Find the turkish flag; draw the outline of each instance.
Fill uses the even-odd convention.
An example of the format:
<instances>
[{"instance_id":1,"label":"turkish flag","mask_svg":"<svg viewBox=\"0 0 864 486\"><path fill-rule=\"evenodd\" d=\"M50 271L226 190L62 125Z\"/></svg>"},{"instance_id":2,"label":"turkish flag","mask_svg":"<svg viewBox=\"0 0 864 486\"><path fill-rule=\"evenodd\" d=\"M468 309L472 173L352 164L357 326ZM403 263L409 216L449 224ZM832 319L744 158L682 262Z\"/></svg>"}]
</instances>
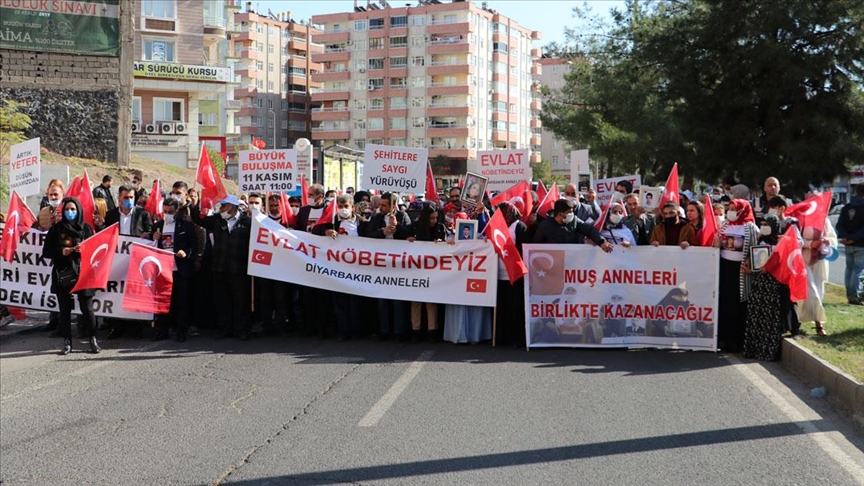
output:
<instances>
[{"instance_id":1,"label":"turkish flag","mask_svg":"<svg viewBox=\"0 0 864 486\"><path fill-rule=\"evenodd\" d=\"M79 279L70 292L74 292L87 289L102 289L106 288L117 248L119 236L119 223L115 223L109 227L80 243L81 268Z\"/></svg>"},{"instance_id":2,"label":"turkish flag","mask_svg":"<svg viewBox=\"0 0 864 486\"><path fill-rule=\"evenodd\" d=\"M309 188L305 176L301 176L301 205L306 206L309 204L308 199L308 190Z\"/></svg>"},{"instance_id":3,"label":"turkish flag","mask_svg":"<svg viewBox=\"0 0 864 486\"><path fill-rule=\"evenodd\" d=\"M548 192L547 188L545 186L542 181L538 179L538 183L536 192L537 192L538 197L538 201L543 201L543 200Z\"/></svg>"},{"instance_id":4,"label":"turkish flag","mask_svg":"<svg viewBox=\"0 0 864 486\"><path fill-rule=\"evenodd\" d=\"M525 275L528 271L517 249L503 215L500 211L496 211L485 228L484 231L488 240L491 241L496 252L505 264L510 282L513 284Z\"/></svg>"},{"instance_id":5,"label":"turkish flag","mask_svg":"<svg viewBox=\"0 0 864 486\"><path fill-rule=\"evenodd\" d=\"M664 192L659 202L659 207L662 208L665 203L670 201L680 205L678 174L678 170L677 163L675 163L666 182Z\"/></svg>"},{"instance_id":6,"label":"turkish flag","mask_svg":"<svg viewBox=\"0 0 864 486\"><path fill-rule=\"evenodd\" d=\"M540 201L537 213L538 213L538 217L545 217L547 213L553 209L556 201L560 199L559 190L557 184L552 184L547 194L546 195L545 199L541 200Z\"/></svg>"},{"instance_id":7,"label":"turkish flag","mask_svg":"<svg viewBox=\"0 0 864 486\"><path fill-rule=\"evenodd\" d=\"M85 222L89 224L91 227L95 228L94 220L93 216L95 211L95 205L90 186L88 175L85 169L83 176L74 179L64 197L74 197L79 201L83 213L82 216Z\"/></svg>"},{"instance_id":8,"label":"turkish flag","mask_svg":"<svg viewBox=\"0 0 864 486\"><path fill-rule=\"evenodd\" d=\"M262 251L257 249L252 252L251 258L251 263L254 263L267 266L271 265L273 253L269 252Z\"/></svg>"},{"instance_id":9,"label":"turkish flag","mask_svg":"<svg viewBox=\"0 0 864 486\"><path fill-rule=\"evenodd\" d=\"M336 206L336 199L334 198L330 203L326 204L319 219L316 222L314 226L318 226L326 224L335 224Z\"/></svg>"},{"instance_id":10,"label":"turkish flag","mask_svg":"<svg viewBox=\"0 0 864 486\"><path fill-rule=\"evenodd\" d=\"M486 293L486 280L482 279L475 279L469 278L466 282L466 292L482 293Z\"/></svg>"},{"instance_id":11,"label":"turkish flag","mask_svg":"<svg viewBox=\"0 0 864 486\"><path fill-rule=\"evenodd\" d=\"M790 206L786 209L785 216L797 218L801 228L807 227L811 227L819 231L823 231L826 218L829 211L832 199L832 192L829 191L796 204Z\"/></svg>"},{"instance_id":12,"label":"turkish flag","mask_svg":"<svg viewBox=\"0 0 864 486\"><path fill-rule=\"evenodd\" d=\"M163 219L163 201L162 194L161 183L158 179L153 182L152 188L145 206L145 210L149 212L154 222Z\"/></svg>"},{"instance_id":13,"label":"turkish flag","mask_svg":"<svg viewBox=\"0 0 864 486\"><path fill-rule=\"evenodd\" d=\"M432 168L431 166L431 162L427 162L427 170L425 196L426 200L435 203L437 206L439 203L437 193L437 189Z\"/></svg>"},{"instance_id":14,"label":"turkish flag","mask_svg":"<svg viewBox=\"0 0 864 486\"><path fill-rule=\"evenodd\" d=\"M228 195L226 191L211 159L206 149L206 145L202 144L196 176L196 182L202 185L200 197L200 206L202 215L214 207L216 203L224 199Z\"/></svg>"},{"instance_id":15,"label":"turkish flag","mask_svg":"<svg viewBox=\"0 0 864 486\"><path fill-rule=\"evenodd\" d=\"M255 137L253 137L252 145L256 150L260 150L265 148L266 147L266 143L263 139Z\"/></svg>"},{"instance_id":16,"label":"turkish flag","mask_svg":"<svg viewBox=\"0 0 864 486\"><path fill-rule=\"evenodd\" d=\"M297 224L296 218L291 209L287 195L283 190L280 194L280 201L281 221L280 221L283 226L294 228Z\"/></svg>"},{"instance_id":17,"label":"turkish flag","mask_svg":"<svg viewBox=\"0 0 864 486\"><path fill-rule=\"evenodd\" d=\"M529 181L522 181L491 199L492 206L495 207L502 202L508 202L512 204L518 209L522 216L523 221L527 221L531 213L533 206L533 202L531 196L531 186Z\"/></svg>"},{"instance_id":18,"label":"turkish flag","mask_svg":"<svg viewBox=\"0 0 864 486\"><path fill-rule=\"evenodd\" d=\"M134 243L131 247L130 260L127 272L125 289L122 306L124 310L132 312L141 312L159 314L165 314L169 313L173 281L174 253Z\"/></svg>"},{"instance_id":19,"label":"turkish flag","mask_svg":"<svg viewBox=\"0 0 864 486\"><path fill-rule=\"evenodd\" d=\"M15 252L21 235L29 230L35 222L35 218L17 192L13 191L11 197L4 228L0 237L0 256L8 262L12 261Z\"/></svg>"},{"instance_id":20,"label":"turkish flag","mask_svg":"<svg viewBox=\"0 0 864 486\"><path fill-rule=\"evenodd\" d=\"M807 296L807 281L806 266L798 243L799 237L798 228L791 224L762 269L768 272L776 279L789 287L792 301L798 301L805 300Z\"/></svg>"},{"instance_id":21,"label":"turkish flag","mask_svg":"<svg viewBox=\"0 0 864 486\"><path fill-rule=\"evenodd\" d=\"M603 225L606 221L608 212L612 204L611 200L610 203L604 206L600 217L595 223L594 221L594 226L598 231L602 231Z\"/></svg>"},{"instance_id":22,"label":"turkish flag","mask_svg":"<svg viewBox=\"0 0 864 486\"><path fill-rule=\"evenodd\" d=\"M703 247L709 247L713 246L714 241L716 238L718 231L710 197L706 195L704 200L705 210L699 245Z\"/></svg>"}]
</instances>

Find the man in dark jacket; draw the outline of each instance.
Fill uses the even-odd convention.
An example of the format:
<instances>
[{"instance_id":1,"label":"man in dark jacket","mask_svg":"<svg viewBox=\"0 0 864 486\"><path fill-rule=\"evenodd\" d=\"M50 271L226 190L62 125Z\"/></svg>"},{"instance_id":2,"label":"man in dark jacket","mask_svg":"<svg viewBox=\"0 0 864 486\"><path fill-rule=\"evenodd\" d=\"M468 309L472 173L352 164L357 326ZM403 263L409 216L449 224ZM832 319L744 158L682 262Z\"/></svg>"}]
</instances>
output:
<instances>
[{"instance_id":1,"label":"man in dark jacket","mask_svg":"<svg viewBox=\"0 0 864 486\"><path fill-rule=\"evenodd\" d=\"M379 212L372 217L367 226L365 236L371 238L405 240L414 235L410 218L405 212L397 210L397 195L392 193L383 193L379 202ZM404 341L408 328L408 313L410 304L406 301L379 299L378 303L379 317L379 334L373 337L382 340L387 339L391 333L395 336L396 340L400 342Z\"/></svg>"},{"instance_id":2,"label":"man in dark jacket","mask_svg":"<svg viewBox=\"0 0 864 486\"><path fill-rule=\"evenodd\" d=\"M323 186L319 184L313 184L307 190L307 196L310 204L300 208L297 214L297 229L301 231L310 232L323 212L324 207L325 191Z\"/></svg>"},{"instance_id":3,"label":"man in dark jacket","mask_svg":"<svg viewBox=\"0 0 864 486\"><path fill-rule=\"evenodd\" d=\"M845 246L846 266L844 279L848 303L852 305L864 305L861 298L864 293L862 282L864 278L864 182L855 186L855 195L842 209L836 226L836 230L839 241Z\"/></svg>"},{"instance_id":4,"label":"man in dark jacket","mask_svg":"<svg viewBox=\"0 0 864 486\"><path fill-rule=\"evenodd\" d=\"M108 175L105 175L102 180L101 184L92 190L92 194L94 198L100 198L105 200L107 206L107 210L114 210L117 206L111 190L112 180L112 176Z\"/></svg>"},{"instance_id":5,"label":"man in dark jacket","mask_svg":"<svg viewBox=\"0 0 864 486\"><path fill-rule=\"evenodd\" d=\"M193 221L211 232L214 239L211 267L213 274L215 300L217 311L217 318L224 337L230 337L236 334L239 339L246 340L248 336L251 290L250 279L247 273L251 219L239 211L239 201L236 196L230 195L220 202L219 212L203 218L200 215L200 207L194 207L191 212Z\"/></svg>"},{"instance_id":6,"label":"man in dark jacket","mask_svg":"<svg viewBox=\"0 0 864 486\"><path fill-rule=\"evenodd\" d=\"M612 251L612 245L599 235L599 231L591 225L580 221L574 215L574 203L567 199L561 199L555 202L552 217L547 218L540 223L534 237L533 243L582 243L585 238L589 238L593 243L600 247L607 253Z\"/></svg>"},{"instance_id":7,"label":"man in dark jacket","mask_svg":"<svg viewBox=\"0 0 864 486\"><path fill-rule=\"evenodd\" d=\"M106 213L104 224L97 229L100 230L109 227L115 223L119 223L119 235L131 236L140 238L151 239L152 224L150 214L142 208L135 205L135 194L132 186L124 185L119 188L119 206ZM143 332L143 328L146 323L138 320L106 319L106 323L111 329L108 335L109 340L121 337L127 329L136 337L140 337Z\"/></svg>"},{"instance_id":8,"label":"man in dark jacket","mask_svg":"<svg viewBox=\"0 0 864 486\"><path fill-rule=\"evenodd\" d=\"M175 254L176 269L173 273L173 283L170 308L170 314L158 316L156 320L157 330L154 340L160 340L168 337L169 326L173 323L177 333L177 339L180 343L185 341L189 324L189 312L188 305L190 300L189 285L194 273L194 260L197 249L197 238L194 224L187 220L177 217L180 204L175 198L164 199L163 206L164 219L156 223L153 228L153 238L157 243L158 248L171 251Z\"/></svg>"},{"instance_id":9,"label":"man in dark jacket","mask_svg":"<svg viewBox=\"0 0 864 486\"><path fill-rule=\"evenodd\" d=\"M629 194L623 198L629 215L622 219L623 224L633 232L636 237L638 246L650 245L650 237L656 225L656 219L650 214L646 213L645 209L640 204L638 194Z\"/></svg>"}]
</instances>

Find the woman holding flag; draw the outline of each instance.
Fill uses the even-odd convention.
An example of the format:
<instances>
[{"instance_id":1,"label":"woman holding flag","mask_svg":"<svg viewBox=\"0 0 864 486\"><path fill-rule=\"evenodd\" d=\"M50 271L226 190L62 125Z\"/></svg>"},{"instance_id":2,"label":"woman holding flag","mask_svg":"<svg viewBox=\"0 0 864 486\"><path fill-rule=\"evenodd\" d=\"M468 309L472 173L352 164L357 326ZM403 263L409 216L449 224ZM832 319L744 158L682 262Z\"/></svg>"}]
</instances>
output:
<instances>
[{"instance_id":1,"label":"woman holding flag","mask_svg":"<svg viewBox=\"0 0 864 486\"><path fill-rule=\"evenodd\" d=\"M49 228L43 248L42 256L51 260L53 268L51 290L57 297L59 312L59 322L61 334L64 339L64 345L60 355L69 355L72 345L71 322L71 315L73 307L73 295L72 290L76 283L80 274L81 257L80 252L80 243L94 235L92 227L84 221L83 210L79 201L71 196L63 199L60 207L62 214L60 221ZM82 316L81 321L89 338L91 353L99 353L100 349L96 340L96 323L91 304L95 292L94 288L76 291L80 311Z\"/></svg>"}]
</instances>

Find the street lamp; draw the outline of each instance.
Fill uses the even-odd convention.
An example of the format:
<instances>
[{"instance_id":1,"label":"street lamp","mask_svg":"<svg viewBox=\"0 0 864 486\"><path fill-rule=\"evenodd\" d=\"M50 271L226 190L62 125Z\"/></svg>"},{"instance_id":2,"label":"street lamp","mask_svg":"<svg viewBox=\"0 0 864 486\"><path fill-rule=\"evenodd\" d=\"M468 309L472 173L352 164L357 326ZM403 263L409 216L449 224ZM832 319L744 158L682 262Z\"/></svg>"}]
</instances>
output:
<instances>
[{"instance_id":1,"label":"street lamp","mask_svg":"<svg viewBox=\"0 0 864 486\"><path fill-rule=\"evenodd\" d=\"M268 114L272 115L273 117L273 141L272 145L273 145L271 148L275 149L277 145L276 138L276 115L274 110L272 109L268 109Z\"/></svg>"}]
</instances>

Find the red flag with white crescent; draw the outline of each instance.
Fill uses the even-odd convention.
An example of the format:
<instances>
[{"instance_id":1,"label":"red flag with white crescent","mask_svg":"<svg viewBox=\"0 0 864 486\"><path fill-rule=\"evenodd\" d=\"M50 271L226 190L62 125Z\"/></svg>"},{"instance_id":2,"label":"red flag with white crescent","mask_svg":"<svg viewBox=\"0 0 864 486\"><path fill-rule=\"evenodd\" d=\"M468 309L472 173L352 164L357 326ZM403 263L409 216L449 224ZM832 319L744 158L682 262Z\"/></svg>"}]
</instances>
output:
<instances>
[{"instance_id":1,"label":"red flag with white crescent","mask_svg":"<svg viewBox=\"0 0 864 486\"><path fill-rule=\"evenodd\" d=\"M123 309L132 312L141 312L159 314L167 314L170 310L171 293L173 285L174 253L138 244L132 244L130 254L130 260L127 272L123 304Z\"/></svg>"},{"instance_id":2,"label":"red flag with white crescent","mask_svg":"<svg viewBox=\"0 0 864 486\"><path fill-rule=\"evenodd\" d=\"M163 219L163 202L161 184L160 180L156 179L153 183L148 199L145 205L145 210L149 212L154 222Z\"/></svg>"},{"instance_id":3,"label":"red flag with white crescent","mask_svg":"<svg viewBox=\"0 0 864 486\"><path fill-rule=\"evenodd\" d=\"M501 211L496 211L484 230L487 240L491 242L496 252L505 264L510 282L513 284L526 274L528 270L517 249L503 215Z\"/></svg>"},{"instance_id":4,"label":"red flag with white crescent","mask_svg":"<svg viewBox=\"0 0 864 486\"><path fill-rule=\"evenodd\" d=\"M705 210L705 214L703 220L703 227L700 234L700 246L705 247L711 247L713 244L718 232L717 226L713 211L712 204L710 197L706 195L704 200Z\"/></svg>"},{"instance_id":5,"label":"red flag with white crescent","mask_svg":"<svg viewBox=\"0 0 864 486\"><path fill-rule=\"evenodd\" d=\"M548 192L548 191L543 182L543 181L538 179L538 183L536 192L537 192L538 197L538 201L543 201L543 200Z\"/></svg>"},{"instance_id":6,"label":"red flag with white crescent","mask_svg":"<svg viewBox=\"0 0 864 486\"><path fill-rule=\"evenodd\" d=\"M522 220L527 223L533 208L533 201L531 195L531 186L529 181L522 181L507 189L490 200L491 205L495 207L502 202L509 202L517 208L522 216Z\"/></svg>"},{"instance_id":7,"label":"red flag with white crescent","mask_svg":"<svg viewBox=\"0 0 864 486\"><path fill-rule=\"evenodd\" d=\"M560 199L560 195L559 190L557 184L552 184L544 200L540 200L540 201L537 213L538 213L538 217L545 217L547 213L553 209L556 201Z\"/></svg>"},{"instance_id":8,"label":"red flag with white crescent","mask_svg":"<svg viewBox=\"0 0 864 486\"><path fill-rule=\"evenodd\" d=\"M435 203L437 206L439 203L437 193L437 188L435 183L434 174L431 166L431 162L427 162L427 172L426 181L425 196L426 200Z\"/></svg>"},{"instance_id":9,"label":"red flag with white crescent","mask_svg":"<svg viewBox=\"0 0 864 486\"><path fill-rule=\"evenodd\" d=\"M680 205L679 185L678 176L678 168L677 163L675 163L666 182L663 194L659 202L659 207L662 208L665 203L670 201Z\"/></svg>"},{"instance_id":10,"label":"red flag with white crescent","mask_svg":"<svg viewBox=\"0 0 864 486\"><path fill-rule=\"evenodd\" d=\"M196 176L196 182L202 185L202 189L200 195L200 207L202 215L214 207L220 201L224 199L227 195L226 191L211 159L206 149L206 145L202 144Z\"/></svg>"},{"instance_id":11,"label":"red flag with white crescent","mask_svg":"<svg viewBox=\"0 0 864 486\"><path fill-rule=\"evenodd\" d=\"M79 279L70 292L74 292L87 289L102 289L106 288L116 252L119 238L119 222L97 233L80 244L81 265Z\"/></svg>"},{"instance_id":12,"label":"red flag with white crescent","mask_svg":"<svg viewBox=\"0 0 864 486\"><path fill-rule=\"evenodd\" d=\"M0 256L8 262L12 261L15 252L21 235L29 230L33 225L36 219L21 197L13 190L4 227L0 239Z\"/></svg>"},{"instance_id":13,"label":"red flag with white crescent","mask_svg":"<svg viewBox=\"0 0 864 486\"><path fill-rule=\"evenodd\" d=\"M813 197L801 202L790 206L786 209L785 216L798 219L801 228L807 227L811 227L819 231L823 231L832 200L832 192L829 191Z\"/></svg>"},{"instance_id":14,"label":"red flag with white crescent","mask_svg":"<svg viewBox=\"0 0 864 486\"><path fill-rule=\"evenodd\" d=\"M776 279L790 288L790 301L801 301L807 298L807 278L806 267L799 244L799 234L796 225L790 225L766 263L762 269L768 272Z\"/></svg>"},{"instance_id":15,"label":"red flag with white crescent","mask_svg":"<svg viewBox=\"0 0 864 486\"><path fill-rule=\"evenodd\" d=\"M335 224L336 206L336 200L335 198L329 202L331 203L326 204L319 219L316 222L314 226L318 226L326 224Z\"/></svg>"},{"instance_id":16,"label":"red flag with white crescent","mask_svg":"<svg viewBox=\"0 0 864 486\"><path fill-rule=\"evenodd\" d=\"M79 201L83 213L82 216L85 222L89 224L93 228L95 228L94 219L95 203L92 194L88 175L85 169L83 175L75 179L66 193L64 197L74 197Z\"/></svg>"},{"instance_id":17,"label":"red flag with white crescent","mask_svg":"<svg viewBox=\"0 0 864 486\"><path fill-rule=\"evenodd\" d=\"M297 224L296 217L293 212L289 203L289 199L287 195L284 191L280 191L280 196L281 224L284 226L294 228Z\"/></svg>"}]
</instances>

